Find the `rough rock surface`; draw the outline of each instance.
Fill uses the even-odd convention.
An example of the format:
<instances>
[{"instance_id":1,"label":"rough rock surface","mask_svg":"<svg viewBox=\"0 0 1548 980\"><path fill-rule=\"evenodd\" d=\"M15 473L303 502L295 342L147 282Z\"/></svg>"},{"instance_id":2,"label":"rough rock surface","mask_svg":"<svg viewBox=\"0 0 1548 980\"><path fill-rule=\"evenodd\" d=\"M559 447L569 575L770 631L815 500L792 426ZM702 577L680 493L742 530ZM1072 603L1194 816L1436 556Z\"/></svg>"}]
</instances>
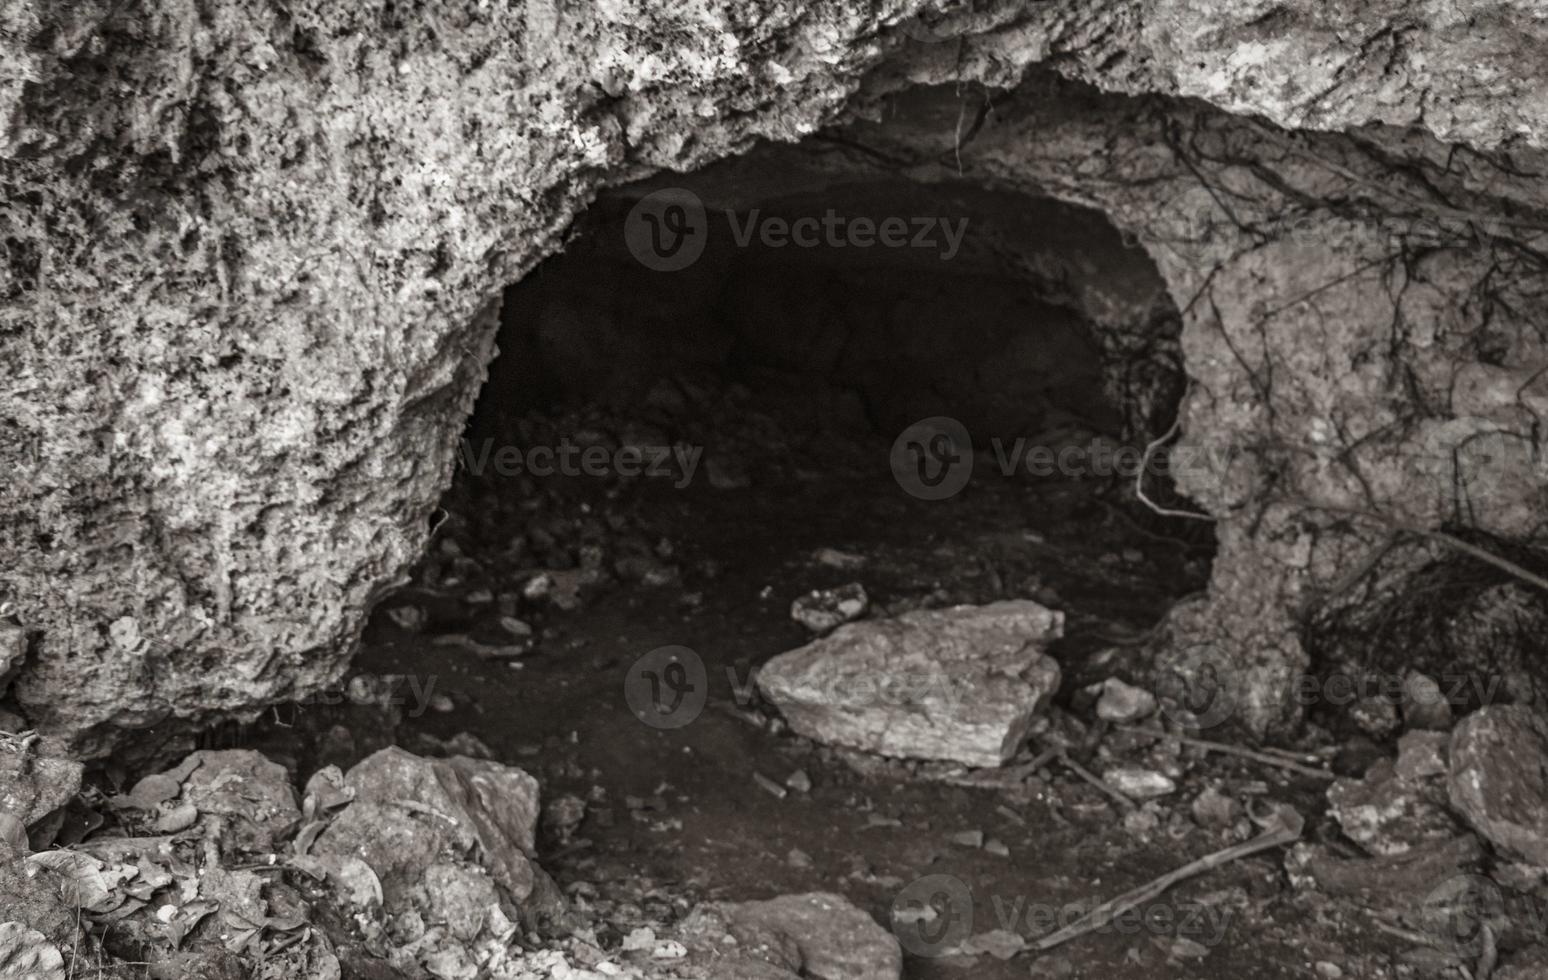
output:
<instances>
[{"instance_id":1,"label":"rough rock surface","mask_svg":"<svg viewBox=\"0 0 1548 980\"><path fill-rule=\"evenodd\" d=\"M829 636L773 658L759 671L757 683L764 696L780 708L794 731L819 741L894 756L952 760L975 766L999 766L1016 751L1033 719L1060 684L1058 664L1041 651L1044 645L1062 635L1063 615L1025 599L911 612L895 618L844 625Z\"/></svg>"},{"instance_id":2,"label":"rough rock surface","mask_svg":"<svg viewBox=\"0 0 1548 980\"><path fill-rule=\"evenodd\" d=\"M197 808L200 813L219 816L235 824L234 832L238 843L250 851L272 851L275 840L291 830L299 823L301 816L286 769L256 752L247 750L198 751L182 764L195 766L182 786L181 799Z\"/></svg>"},{"instance_id":3,"label":"rough rock surface","mask_svg":"<svg viewBox=\"0 0 1548 980\"><path fill-rule=\"evenodd\" d=\"M1000 181L1105 210L1151 249L1184 315L1189 395L1182 448L1215 453L1182 484L1220 524L1212 603L1166 656L1180 672L1225 668L1234 712L1255 731L1294 721L1293 678L1308 662L1294 615L1397 531L1455 523L1520 540L1535 533L1545 484L1539 466L1548 342L1534 317L1546 278L1532 240L1543 226L1544 23L1533 4L1507 0L1480 9L1394 0L1372 5L1174 0L963 4L948 17L908 0L806 7L775 2L485 5L435 0L407 15L390 2L60 4L18 0L0 15L0 459L15 478L0 484L0 590L30 637L14 694L33 726L98 753L129 729L166 732L318 690L340 675L373 597L418 554L491 348L497 292L542 259L596 188L664 168L689 169L768 137L787 141L880 106L910 84L937 83L940 104L903 148L918 177ZM1017 90L963 146L959 121L978 112L960 81ZM1387 586L1444 549L1428 538L1395 550ZM1113 95L1051 87L1026 70L1041 61Z\"/></svg>"},{"instance_id":4,"label":"rough rock surface","mask_svg":"<svg viewBox=\"0 0 1548 980\"><path fill-rule=\"evenodd\" d=\"M1511 955L1500 970L1494 974L1495 980L1535 980L1548 975L1548 946L1534 945Z\"/></svg>"},{"instance_id":5,"label":"rough rock surface","mask_svg":"<svg viewBox=\"0 0 1548 980\"><path fill-rule=\"evenodd\" d=\"M519 901L526 899L534 889L534 869L530 859L534 853L536 828L540 813L537 781L523 771L491 761L462 757L427 759L390 747L362 761L347 774L346 783L356 794L351 810L362 804L401 808L427 808L442 824L441 829L464 853L477 846L490 873ZM337 822L328 834L338 829Z\"/></svg>"},{"instance_id":6,"label":"rough rock surface","mask_svg":"<svg viewBox=\"0 0 1548 980\"><path fill-rule=\"evenodd\" d=\"M1361 845L1367 852L1379 856L1399 855L1425 843L1453 838L1460 830L1452 817L1447 805L1445 748L1449 735L1438 732L1418 732L1406 734L1401 741L1399 758L1395 762L1384 759L1371 766L1360 780L1340 778L1326 792L1331 812L1347 836Z\"/></svg>"},{"instance_id":7,"label":"rough rock surface","mask_svg":"<svg viewBox=\"0 0 1548 980\"><path fill-rule=\"evenodd\" d=\"M1548 723L1531 707L1516 705L1487 706L1462 720L1452 734L1448 788L1451 804L1479 834L1504 851L1540 867L1548 867Z\"/></svg>"},{"instance_id":8,"label":"rough rock surface","mask_svg":"<svg viewBox=\"0 0 1548 980\"><path fill-rule=\"evenodd\" d=\"M827 893L785 895L765 901L716 903L695 912L699 932L703 932L702 920L706 913L724 921L736 941L736 956L751 960L753 965L734 975L778 977L804 976L822 980L899 980L902 968L902 951L896 938L842 895ZM766 973L756 972L764 963L770 968Z\"/></svg>"},{"instance_id":9,"label":"rough rock surface","mask_svg":"<svg viewBox=\"0 0 1548 980\"><path fill-rule=\"evenodd\" d=\"M24 751L16 751L0 745L0 815L16 820L25 828L32 828L62 807L80 790L83 768L79 763L63 759L35 757Z\"/></svg>"}]
</instances>

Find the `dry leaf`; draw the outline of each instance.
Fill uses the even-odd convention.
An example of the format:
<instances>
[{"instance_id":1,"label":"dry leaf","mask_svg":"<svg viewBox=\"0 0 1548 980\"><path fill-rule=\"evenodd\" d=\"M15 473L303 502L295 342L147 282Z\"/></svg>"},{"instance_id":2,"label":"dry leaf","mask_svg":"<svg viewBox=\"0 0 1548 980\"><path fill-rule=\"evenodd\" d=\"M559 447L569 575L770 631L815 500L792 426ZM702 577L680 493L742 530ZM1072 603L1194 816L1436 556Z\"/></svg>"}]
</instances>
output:
<instances>
[{"instance_id":1,"label":"dry leaf","mask_svg":"<svg viewBox=\"0 0 1548 980\"><path fill-rule=\"evenodd\" d=\"M0 980L65 980L66 974L62 955L57 947L50 943L43 934L16 922L0 923Z\"/></svg>"},{"instance_id":2,"label":"dry leaf","mask_svg":"<svg viewBox=\"0 0 1548 980\"><path fill-rule=\"evenodd\" d=\"M110 868L93 856L76 851L56 850L31 855L27 860L30 864L50 870L61 878L60 892L65 901L88 912L102 914L112 911L121 904L125 896L114 892L121 883L138 875L138 868L127 865L118 865Z\"/></svg>"}]
</instances>

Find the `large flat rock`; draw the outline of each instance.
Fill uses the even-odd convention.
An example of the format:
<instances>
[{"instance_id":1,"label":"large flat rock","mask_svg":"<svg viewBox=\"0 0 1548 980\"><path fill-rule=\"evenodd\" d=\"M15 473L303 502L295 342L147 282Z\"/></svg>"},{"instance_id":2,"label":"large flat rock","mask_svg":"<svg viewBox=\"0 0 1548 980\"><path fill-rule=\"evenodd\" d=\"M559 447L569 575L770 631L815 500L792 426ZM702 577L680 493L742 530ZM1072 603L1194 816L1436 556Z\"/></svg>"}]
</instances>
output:
<instances>
[{"instance_id":1,"label":"large flat rock","mask_svg":"<svg viewBox=\"0 0 1548 980\"><path fill-rule=\"evenodd\" d=\"M796 732L822 742L894 756L951 760L974 766L999 766L1014 753L1034 718L1060 684L1059 665L1042 651L1046 644L1062 635L1063 615L1029 600L1010 600L985 605L914 611L895 618L844 625L827 637L775 657L758 672L758 684L765 697L778 706Z\"/></svg>"}]
</instances>

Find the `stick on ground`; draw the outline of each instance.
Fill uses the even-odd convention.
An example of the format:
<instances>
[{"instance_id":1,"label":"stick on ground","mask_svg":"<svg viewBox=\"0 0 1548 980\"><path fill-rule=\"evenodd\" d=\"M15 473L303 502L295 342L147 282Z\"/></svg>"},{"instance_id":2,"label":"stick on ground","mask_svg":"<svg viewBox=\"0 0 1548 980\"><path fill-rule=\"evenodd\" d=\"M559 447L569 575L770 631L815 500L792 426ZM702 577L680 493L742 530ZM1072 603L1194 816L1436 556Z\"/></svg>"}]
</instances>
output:
<instances>
[{"instance_id":1,"label":"stick on ground","mask_svg":"<svg viewBox=\"0 0 1548 980\"><path fill-rule=\"evenodd\" d=\"M1099 906L1069 925L1030 943L1028 948L1042 952L1111 923L1119 916L1163 893L1176 883L1257 853L1294 842L1304 830L1304 818L1291 806L1282 804L1275 808L1273 816L1266 824L1265 832L1250 840L1210 854L1161 876L1151 882L1123 894Z\"/></svg>"}]
</instances>

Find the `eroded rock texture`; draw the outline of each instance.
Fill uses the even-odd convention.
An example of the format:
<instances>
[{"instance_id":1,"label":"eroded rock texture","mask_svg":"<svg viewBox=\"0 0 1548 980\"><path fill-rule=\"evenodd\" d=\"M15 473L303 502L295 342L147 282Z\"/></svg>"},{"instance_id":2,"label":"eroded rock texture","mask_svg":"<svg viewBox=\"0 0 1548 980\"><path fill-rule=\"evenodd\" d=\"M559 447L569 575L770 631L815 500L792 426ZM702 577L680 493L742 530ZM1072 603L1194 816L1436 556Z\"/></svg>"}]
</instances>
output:
<instances>
[{"instance_id":1,"label":"eroded rock texture","mask_svg":"<svg viewBox=\"0 0 1548 980\"><path fill-rule=\"evenodd\" d=\"M12 692L33 724L87 752L102 752L123 729L172 730L316 689L340 672L371 600L423 547L459 431L491 353L496 296L548 252L599 185L705 164L764 137L791 141L831 124L898 159L917 180L946 170L1099 208L1150 248L1184 317L1185 444L1203 460L1181 483L1218 522L1222 549L1209 606L1178 617L1169 663L1188 673L1217 668L1236 714L1263 732L1294 720L1288 681L1307 661L1309 610L1397 589L1418 565L1456 556L1435 528L1530 540L1544 511L1538 428L1548 410L1542 267L1543 22L1530 4L1086 2L979 4L915 17L910 3L653 2L582 5L373 1L348 4L10 2L0 9L0 454L11 475L0 490L0 587L29 640ZM1354 587L1346 576L1362 564L1379 571Z\"/></svg>"}]
</instances>

